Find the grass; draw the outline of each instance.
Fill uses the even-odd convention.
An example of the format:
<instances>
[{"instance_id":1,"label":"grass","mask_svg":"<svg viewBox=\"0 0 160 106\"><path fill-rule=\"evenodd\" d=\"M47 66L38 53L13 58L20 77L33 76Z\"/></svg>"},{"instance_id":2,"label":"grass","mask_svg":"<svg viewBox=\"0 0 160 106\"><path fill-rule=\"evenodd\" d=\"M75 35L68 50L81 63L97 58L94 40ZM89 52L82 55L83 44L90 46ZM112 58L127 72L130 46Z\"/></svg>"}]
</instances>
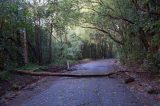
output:
<instances>
[{"instance_id":1,"label":"grass","mask_svg":"<svg viewBox=\"0 0 160 106\"><path fill-rule=\"evenodd\" d=\"M40 72L41 72L48 69L48 66L40 66L35 64L29 63L29 64L19 67L15 68L15 70L29 71ZM0 80L9 80L13 77L15 77L12 72L14 70L0 70ZM13 67L12 69L14 69Z\"/></svg>"},{"instance_id":2,"label":"grass","mask_svg":"<svg viewBox=\"0 0 160 106\"><path fill-rule=\"evenodd\" d=\"M41 66L34 64L29 63L29 64L26 65L21 67L16 68L16 70L20 70L29 71L33 71L34 70L36 72L44 71L41 69L45 68L45 66Z\"/></svg>"},{"instance_id":3,"label":"grass","mask_svg":"<svg viewBox=\"0 0 160 106\"><path fill-rule=\"evenodd\" d=\"M35 64L30 64L32 63L25 65L21 67L16 68L19 70L33 70L37 68L39 68L41 67Z\"/></svg>"}]
</instances>

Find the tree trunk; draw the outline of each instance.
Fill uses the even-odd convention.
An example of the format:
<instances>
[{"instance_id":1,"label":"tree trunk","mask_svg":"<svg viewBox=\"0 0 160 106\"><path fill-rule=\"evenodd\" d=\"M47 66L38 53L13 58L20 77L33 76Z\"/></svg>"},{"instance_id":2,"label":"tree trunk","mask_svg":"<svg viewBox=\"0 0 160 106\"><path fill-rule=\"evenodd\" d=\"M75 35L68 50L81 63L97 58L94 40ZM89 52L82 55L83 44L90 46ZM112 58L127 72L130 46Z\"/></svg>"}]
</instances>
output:
<instances>
[{"instance_id":1,"label":"tree trunk","mask_svg":"<svg viewBox=\"0 0 160 106\"><path fill-rule=\"evenodd\" d=\"M51 22L50 26L50 30L49 43L49 58L48 62L51 63L52 61L52 38L53 28L53 24Z\"/></svg>"},{"instance_id":2,"label":"tree trunk","mask_svg":"<svg viewBox=\"0 0 160 106\"><path fill-rule=\"evenodd\" d=\"M36 48L36 52L38 56L38 64L41 65L42 63L42 53L41 48L40 35L40 18L37 19L39 20L35 20L35 38ZM37 25L36 22L36 21L38 21Z\"/></svg>"},{"instance_id":3,"label":"tree trunk","mask_svg":"<svg viewBox=\"0 0 160 106\"><path fill-rule=\"evenodd\" d=\"M99 74L79 74L65 73L59 73L45 72L33 72L33 70L28 71L16 70L15 71L16 73L25 75L38 76L52 76L67 77L78 77L83 78L83 77L87 78L88 76L88 78L93 77L105 77L110 76L116 74L124 73L128 72L133 73L147 73L144 71L112 71L107 73Z\"/></svg>"},{"instance_id":4,"label":"tree trunk","mask_svg":"<svg viewBox=\"0 0 160 106\"><path fill-rule=\"evenodd\" d=\"M144 46L146 50L147 52L149 48L149 45L145 35L145 33L141 27L139 30L139 37Z\"/></svg>"},{"instance_id":5,"label":"tree trunk","mask_svg":"<svg viewBox=\"0 0 160 106\"><path fill-rule=\"evenodd\" d=\"M24 59L24 63L27 64L28 64L29 60L28 59L28 49L27 40L26 31L24 27L23 32L23 43L24 49L23 47Z\"/></svg>"},{"instance_id":6,"label":"tree trunk","mask_svg":"<svg viewBox=\"0 0 160 106\"><path fill-rule=\"evenodd\" d=\"M78 74L64 73L59 73L45 72L39 72L25 71L16 71L17 73L22 74L36 76L52 76L67 77L82 77L80 78L87 77L85 78L90 77L105 77L110 76L114 74L117 74L119 72L125 72L123 71L119 71L111 72L103 74Z\"/></svg>"}]
</instances>

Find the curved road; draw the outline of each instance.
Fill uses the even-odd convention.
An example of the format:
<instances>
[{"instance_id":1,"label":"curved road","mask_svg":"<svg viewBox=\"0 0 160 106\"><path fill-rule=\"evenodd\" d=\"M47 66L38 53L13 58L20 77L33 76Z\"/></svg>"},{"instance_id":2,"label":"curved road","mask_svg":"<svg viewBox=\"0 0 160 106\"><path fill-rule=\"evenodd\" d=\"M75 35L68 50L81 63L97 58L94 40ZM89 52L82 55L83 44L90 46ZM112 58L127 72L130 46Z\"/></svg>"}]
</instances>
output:
<instances>
[{"instance_id":1,"label":"curved road","mask_svg":"<svg viewBox=\"0 0 160 106\"><path fill-rule=\"evenodd\" d=\"M134 94L127 89L126 85L125 85L116 79L106 77L102 77L100 78L60 78L52 83L48 89L44 91L39 94L34 96L29 99L24 101L21 105L22 106L154 106L146 103L146 101L139 100ZM115 63L111 60L99 60L101 61L97 61L74 66L79 70L71 72L73 73L94 74L105 73L113 70L113 63Z\"/></svg>"}]
</instances>

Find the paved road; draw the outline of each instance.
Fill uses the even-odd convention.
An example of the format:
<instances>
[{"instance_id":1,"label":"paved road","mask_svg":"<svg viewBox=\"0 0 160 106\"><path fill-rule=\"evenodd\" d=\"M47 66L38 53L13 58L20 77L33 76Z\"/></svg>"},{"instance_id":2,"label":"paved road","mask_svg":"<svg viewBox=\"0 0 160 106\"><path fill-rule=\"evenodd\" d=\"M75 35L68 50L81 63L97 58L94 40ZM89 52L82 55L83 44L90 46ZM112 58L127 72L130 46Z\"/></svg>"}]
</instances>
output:
<instances>
[{"instance_id":1,"label":"paved road","mask_svg":"<svg viewBox=\"0 0 160 106\"><path fill-rule=\"evenodd\" d=\"M22 106L147 106L151 106L151 104L146 105L148 104L144 103L147 101L139 100L138 100L136 96L131 92L127 89L126 85L122 83L116 79L112 78L102 77L100 78L60 78L51 85L48 89L33 97L27 100L22 103ZM98 61L82 64L75 67L79 69L77 71L73 71L72 73L76 73L93 74L105 73L113 70L113 64L111 60L102 60Z\"/></svg>"}]
</instances>

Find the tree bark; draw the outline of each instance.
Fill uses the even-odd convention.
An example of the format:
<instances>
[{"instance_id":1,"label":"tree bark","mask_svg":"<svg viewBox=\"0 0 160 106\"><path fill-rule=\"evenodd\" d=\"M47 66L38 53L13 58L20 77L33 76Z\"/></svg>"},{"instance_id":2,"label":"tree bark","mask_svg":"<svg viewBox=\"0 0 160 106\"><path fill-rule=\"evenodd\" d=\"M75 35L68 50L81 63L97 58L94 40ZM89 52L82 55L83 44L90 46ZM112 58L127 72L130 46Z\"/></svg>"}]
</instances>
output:
<instances>
[{"instance_id":1,"label":"tree bark","mask_svg":"<svg viewBox=\"0 0 160 106\"><path fill-rule=\"evenodd\" d=\"M26 75L37 76L52 76L67 77L105 77L118 73L116 72L111 72L104 74L87 74L83 75L81 74L77 74L63 73L58 73L44 72L39 72L25 71L16 71L17 73Z\"/></svg>"},{"instance_id":2,"label":"tree bark","mask_svg":"<svg viewBox=\"0 0 160 106\"><path fill-rule=\"evenodd\" d=\"M27 64L28 64L29 60L28 59L28 51L27 38L26 31L24 27L23 32L23 41L24 49L23 47L24 59L24 63Z\"/></svg>"},{"instance_id":3,"label":"tree bark","mask_svg":"<svg viewBox=\"0 0 160 106\"><path fill-rule=\"evenodd\" d=\"M38 17L39 18L35 20L35 38L36 48L36 52L38 56L38 64L41 65L42 63L42 54L41 47L40 34L40 18ZM37 25L36 22L36 21L38 21Z\"/></svg>"},{"instance_id":4,"label":"tree bark","mask_svg":"<svg viewBox=\"0 0 160 106\"><path fill-rule=\"evenodd\" d=\"M130 72L133 73L145 73L147 72L137 71L134 72L130 71L114 71L102 74L79 74L65 73L59 73L45 72L33 72L33 70L28 71L16 70L15 71L16 73L25 75L38 76L50 76L65 77L81 77L79 78L87 77L85 78L90 77L105 77L120 73Z\"/></svg>"},{"instance_id":5,"label":"tree bark","mask_svg":"<svg viewBox=\"0 0 160 106\"><path fill-rule=\"evenodd\" d=\"M51 22L50 26L50 30L49 43L49 58L48 62L51 63L52 59L52 38L53 28L53 24Z\"/></svg>"}]
</instances>

